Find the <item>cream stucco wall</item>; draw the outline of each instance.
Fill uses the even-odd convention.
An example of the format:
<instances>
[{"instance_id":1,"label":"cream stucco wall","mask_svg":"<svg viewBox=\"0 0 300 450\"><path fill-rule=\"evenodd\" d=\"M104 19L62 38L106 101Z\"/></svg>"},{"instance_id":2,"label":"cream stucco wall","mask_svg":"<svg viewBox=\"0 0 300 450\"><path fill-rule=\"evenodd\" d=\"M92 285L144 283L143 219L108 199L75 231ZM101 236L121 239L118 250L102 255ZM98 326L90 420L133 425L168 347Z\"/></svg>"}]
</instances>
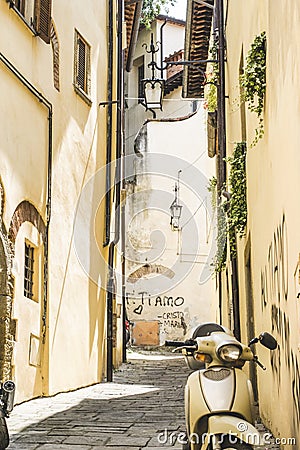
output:
<instances>
[{"instance_id":1,"label":"cream stucco wall","mask_svg":"<svg viewBox=\"0 0 300 450\"><path fill-rule=\"evenodd\" d=\"M205 112L200 104L198 112L194 116L173 122L161 121L152 121L145 125L141 132L146 134L145 146L137 147L143 154L136 156L136 185L129 186L127 200L128 238L126 255L127 261L127 308L129 317L133 322L144 321L159 321L159 341L162 345L165 339L182 339L188 329L202 322L216 320L216 304L215 285L212 271L210 266L214 224L210 209L210 199L207 189L208 181L214 170L214 161L208 158L205 131ZM170 206L174 199L174 188L179 176L179 202L183 207L178 230L174 230L170 225ZM151 266L161 266L168 271L164 275L152 273L130 280L130 275L147 264Z\"/></svg>"},{"instance_id":2,"label":"cream stucco wall","mask_svg":"<svg viewBox=\"0 0 300 450\"><path fill-rule=\"evenodd\" d=\"M145 120L153 118L152 111L146 111L144 106L138 102L138 67L144 62L144 72L145 78L151 78L152 73L148 65L151 60L151 56L143 45L146 44L149 52L152 31L154 35L154 42L158 42L157 47L159 50L155 55L155 61L159 67L161 55L160 50L160 30L163 25L163 58L167 57L171 54L184 48L184 37L185 29L184 25L168 21L165 25L163 20L153 21L151 30L141 29L139 33L133 61L133 66L130 74L127 74L126 81L127 104L128 108L126 116L126 151L128 155L133 152L134 141ZM181 94L182 88L180 87L164 97L163 111L156 110L156 114L158 118L176 117L183 116L191 112L193 107L192 101L183 99ZM157 71L155 76L161 78L161 72ZM163 71L163 78L166 78L166 71Z\"/></svg>"},{"instance_id":3,"label":"cream stucco wall","mask_svg":"<svg viewBox=\"0 0 300 450\"><path fill-rule=\"evenodd\" d=\"M52 11L60 49L60 93L53 87L52 48L31 32L4 0L0 2L0 27L1 53L53 104L53 145L52 204L49 237L49 282L46 343L42 345L43 294L37 303L22 296L24 239L29 239L38 232L32 230L27 222L20 228L16 241L14 266L15 290L13 311L17 324L16 342L13 360L17 387L16 402L43 394L50 394L101 381L104 371L105 295L107 249L103 248L105 175L94 179L97 170L105 165L107 110L99 107L99 102L107 100L107 1L92 1L84 8L79 0L61 2L54 0ZM32 203L46 223L47 170L48 158L48 111L0 62L1 122L0 173L5 193L4 221L8 230L14 210L24 199ZM76 28L91 46L91 107L73 89L74 46L74 32ZM29 364L29 339L31 332L40 339L41 368L36 368ZM91 194L80 213L76 212L78 200L88 181L91 186ZM79 249L74 244L74 225L79 217L83 240ZM34 236L37 241L42 236Z\"/></svg>"},{"instance_id":4,"label":"cream stucco wall","mask_svg":"<svg viewBox=\"0 0 300 450\"><path fill-rule=\"evenodd\" d=\"M271 332L278 339L279 349L272 353L260 347L258 351L260 359L267 368L266 373L258 369L258 378L260 411L263 419L277 437L296 438L298 444L284 446L284 448L299 448L300 436L299 431L300 411L299 404L300 380L299 363L299 300L297 296L300 290L299 279L299 256L300 242L299 235L300 217L297 207L297 197L300 189L299 172L300 168L299 143L299 129L300 107L298 96L300 77L299 28L300 8L298 3L285 0L259 1L253 0L245 2L232 0L228 2L226 29L227 50L226 79L228 97L227 104L228 153L232 152L235 143L242 140L241 105L239 98L239 67L243 51L243 62L256 35L266 30L267 42L267 84L264 111L264 136L254 148L250 148L257 122L255 116L246 109L246 135L248 144L247 161L247 185L248 219L246 238L239 242L239 270L242 336L247 339L247 299L245 256L247 243L250 249L255 327L256 334L264 330Z\"/></svg>"}]
</instances>

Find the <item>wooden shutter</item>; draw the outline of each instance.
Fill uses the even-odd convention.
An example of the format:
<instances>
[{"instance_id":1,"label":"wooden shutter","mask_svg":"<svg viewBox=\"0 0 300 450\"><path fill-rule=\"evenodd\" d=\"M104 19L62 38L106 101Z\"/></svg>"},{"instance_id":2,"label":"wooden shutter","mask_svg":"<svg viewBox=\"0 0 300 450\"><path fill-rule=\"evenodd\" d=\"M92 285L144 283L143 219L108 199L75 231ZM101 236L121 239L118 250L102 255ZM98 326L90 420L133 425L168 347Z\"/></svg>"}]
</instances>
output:
<instances>
[{"instance_id":1,"label":"wooden shutter","mask_svg":"<svg viewBox=\"0 0 300 450\"><path fill-rule=\"evenodd\" d=\"M36 30L38 33L40 38L48 44L50 43L51 16L51 10L52 0L35 0L35 14Z\"/></svg>"},{"instance_id":2,"label":"wooden shutter","mask_svg":"<svg viewBox=\"0 0 300 450\"><path fill-rule=\"evenodd\" d=\"M77 84L80 88L86 92L87 91L86 80L86 45L83 40L78 37L78 51L77 72Z\"/></svg>"}]
</instances>

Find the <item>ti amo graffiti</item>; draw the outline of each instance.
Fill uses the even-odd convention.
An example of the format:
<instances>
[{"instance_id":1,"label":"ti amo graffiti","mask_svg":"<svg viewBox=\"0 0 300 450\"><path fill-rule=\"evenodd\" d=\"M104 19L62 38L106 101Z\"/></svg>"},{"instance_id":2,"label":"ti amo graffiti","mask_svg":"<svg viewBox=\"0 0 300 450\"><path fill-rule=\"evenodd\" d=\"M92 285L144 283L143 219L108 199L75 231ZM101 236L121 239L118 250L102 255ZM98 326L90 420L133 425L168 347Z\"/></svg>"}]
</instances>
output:
<instances>
[{"instance_id":1,"label":"ti amo graffiti","mask_svg":"<svg viewBox=\"0 0 300 450\"><path fill-rule=\"evenodd\" d=\"M281 223L274 232L272 241L269 246L268 251L267 262L261 271L261 307L263 312L267 314L271 314L272 332L278 337L278 349L270 353L272 371L275 380L276 380L278 396L284 392L286 387L287 382L291 386L293 405L293 414L292 421L294 428L295 436L298 432L300 417L300 367L297 354L291 344L292 338L288 312L287 314L288 298L288 251L287 228L284 214Z\"/></svg>"},{"instance_id":2,"label":"ti amo graffiti","mask_svg":"<svg viewBox=\"0 0 300 450\"><path fill-rule=\"evenodd\" d=\"M271 301L280 304L284 300L286 301L288 297L288 249L285 217L284 214L281 223L274 232L273 239L269 246L267 263L261 272L261 303L262 309L266 307L268 302Z\"/></svg>"},{"instance_id":3,"label":"ti amo graffiti","mask_svg":"<svg viewBox=\"0 0 300 450\"><path fill-rule=\"evenodd\" d=\"M145 306L157 308L161 307L166 308L176 308L180 307L184 304L185 300L182 296L176 296L178 297L172 296L152 296L146 292L140 292L138 297L130 298L127 294L127 305L132 306L136 305L133 310L134 314L141 315L143 311Z\"/></svg>"}]
</instances>

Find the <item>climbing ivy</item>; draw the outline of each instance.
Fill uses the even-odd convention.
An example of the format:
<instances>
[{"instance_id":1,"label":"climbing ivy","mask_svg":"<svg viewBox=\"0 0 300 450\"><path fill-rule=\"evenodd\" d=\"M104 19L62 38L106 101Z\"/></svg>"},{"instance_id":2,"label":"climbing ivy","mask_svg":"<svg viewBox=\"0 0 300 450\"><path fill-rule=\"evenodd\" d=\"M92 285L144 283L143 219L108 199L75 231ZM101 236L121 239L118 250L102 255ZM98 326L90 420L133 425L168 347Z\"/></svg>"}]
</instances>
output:
<instances>
[{"instance_id":1,"label":"climbing ivy","mask_svg":"<svg viewBox=\"0 0 300 450\"><path fill-rule=\"evenodd\" d=\"M256 36L252 44L246 59L246 64L243 75L241 76L242 98L244 101L248 102L248 107L250 111L256 113L259 120L259 125L255 131L255 138L251 145L252 148L262 137L264 133L263 112L265 92L266 90L266 33L263 31L260 35Z\"/></svg>"},{"instance_id":2,"label":"climbing ivy","mask_svg":"<svg viewBox=\"0 0 300 450\"><path fill-rule=\"evenodd\" d=\"M153 20L160 14L161 10L169 5L174 6L177 0L144 0L143 3L141 19L141 23L143 24L149 29ZM167 12L167 7L166 10Z\"/></svg>"},{"instance_id":3,"label":"climbing ivy","mask_svg":"<svg viewBox=\"0 0 300 450\"><path fill-rule=\"evenodd\" d=\"M217 179L214 177L209 180L208 190L211 194L211 201L213 210L217 215L217 226L216 253L212 265L214 268L215 272L220 272L226 267L227 247L227 240L229 240L230 248L230 254L231 258L236 257L236 234L241 238L245 236L245 232L247 223L247 198L246 175L246 156L247 148L245 142L236 143L232 156L225 159L230 165L229 185L231 197L229 201L222 201L218 198L217 185ZM225 186L222 187L221 192L225 191Z\"/></svg>"},{"instance_id":4,"label":"climbing ivy","mask_svg":"<svg viewBox=\"0 0 300 450\"><path fill-rule=\"evenodd\" d=\"M221 203L218 198L217 180L216 177L212 177L209 181L208 187L207 188L211 195L211 203L214 214L216 214L217 224L216 252L212 265L215 272L220 272L224 269L226 264L227 244L227 225L226 214L227 206L228 202Z\"/></svg>"},{"instance_id":5,"label":"climbing ivy","mask_svg":"<svg viewBox=\"0 0 300 450\"><path fill-rule=\"evenodd\" d=\"M231 157L228 157L227 160L230 164L230 170L229 181L231 197L230 202L229 219L228 226L229 238L237 233L239 237L243 237L245 234L245 230L247 222L247 199L246 176L246 153L247 149L245 141L236 144L235 148Z\"/></svg>"}]
</instances>

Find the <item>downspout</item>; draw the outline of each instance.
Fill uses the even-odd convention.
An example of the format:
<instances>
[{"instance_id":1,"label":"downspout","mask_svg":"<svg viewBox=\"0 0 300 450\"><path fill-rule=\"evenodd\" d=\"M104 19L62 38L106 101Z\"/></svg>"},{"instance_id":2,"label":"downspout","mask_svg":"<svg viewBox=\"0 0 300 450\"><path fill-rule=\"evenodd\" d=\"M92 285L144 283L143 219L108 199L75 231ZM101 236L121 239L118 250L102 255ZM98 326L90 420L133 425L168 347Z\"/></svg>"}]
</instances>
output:
<instances>
[{"instance_id":1,"label":"downspout","mask_svg":"<svg viewBox=\"0 0 300 450\"><path fill-rule=\"evenodd\" d=\"M217 21L219 41L218 57L219 65L219 81L217 89L218 89L218 147L219 153L218 155L219 183L218 189L221 196L221 191L224 187L224 183L226 183L226 131L225 102L225 46L224 27L223 0L217 0Z\"/></svg>"},{"instance_id":2,"label":"downspout","mask_svg":"<svg viewBox=\"0 0 300 450\"><path fill-rule=\"evenodd\" d=\"M218 56L219 66L219 82L217 88L217 101L218 141L217 168L218 176L217 175L218 183L218 202L221 203L221 192L224 188L224 184L226 184L226 164L225 160L226 156L226 131L225 108L225 49L223 19L223 0L216 0L216 21L218 30L219 42ZM222 278L221 271L218 275L219 297L219 308L220 322L222 325L222 305L223 301Z\"/></svg>"},{"instance_id":3,"label":"downspout","mask_svg":"<svg viewBox=\"0 0 300 450\"><path fill-rule=\"evenodd\" d=\"M167 19L165 19L164 23L161 25L160 30L160 42L161 46L160 59L160 67L162 68L161 73L161 79L165 78L164 77L163 68L164 57L163 52L163 29L165 26L167 22Z\"/></svg>"},{"instance_id":4,"label":"downspout","mask_svg":"<svg viewBox=\"0 0 300 450\"><path fill-rule=\"evenodd\" d=\"M46 220L44 242L44 268L43 266L44 282L43 307L42 326L42 341L44 345L46 338L47 322L48 294L49 275L48 273L49 259L49 234L51 211L51 207L52 195L51 191L52 187L52 156L53 116L53 107L49 100L35 88L33 84L29 82L9 60L0 52L0 60L13 75L17 77L22 84L47 108L48 112L48 150L47 173L47 189L46 212Z\"/></svg>"},{"instance_id":5,"label":"downspout","mask_svg":"<svg viewBox=\"0 0 300 450\"><path fill-rule=\"evenodd\" d=\"M117 119L116 142L116 161L115 184L116 195L115 200L115 234L114 239L110 244L109 248L108 265L109 275L108 273L107 296L107 381L110 382L113 380L113 297L115 292L114 271L114 265L115 247L119 241L120 237L120 220L121 174L121 162L123 134L123 101L123 56L122 39L123 17L123 0L118 0L117 41L117 49L118 53L117 60Z\"/></svg>"},{"instance_id":6,"label":"downspout","mask_svg":"<svg viewBox=\"0 0 300 450\"><path fill-rule=\"evenodd\" d=\"M113 0L109 0L109 9L108 22L109 26L108 41L108 74L107 72L108 80L108 99L107 104L108 108L107 117L107 132L106 155L106 167L105 200L105 234L104 238L103 247L109 246L110 238L111 207L111 168L112 146L112 114L113 106L112 102L113 98L113 60L114 50L113 27L114 20L113 9Z\"/></svg>"},{"instance_id":7,"label":"downspout","mask_svg":"<svg viewBox=\"0 0 300 450\"><path fill-rule=\"evenodd\" d=\"M218 130L219 152L219 159L218 163L219 171L219 182L218 189L220 194L226 184L226 121L225 113L226 109L225 100L226 96L225 91L225 42L224 19L224 7L223 0L217 0L217 12L219 36L219 52L218 56L219 62L219 75L218 98L218 120L219 126ZM232 275L232 296L233 308L234 330L234 335L239 341L241 337L240 324L240 310L239 299L238 276L237 258L233 256L234 248L230 248ZM219 273L219 289L222 289L221 276ZM219 297L220 309L221 314L222 302ZM235 238L232 247L236 246L236 240Z\"/></svg>"}]
</instances>

